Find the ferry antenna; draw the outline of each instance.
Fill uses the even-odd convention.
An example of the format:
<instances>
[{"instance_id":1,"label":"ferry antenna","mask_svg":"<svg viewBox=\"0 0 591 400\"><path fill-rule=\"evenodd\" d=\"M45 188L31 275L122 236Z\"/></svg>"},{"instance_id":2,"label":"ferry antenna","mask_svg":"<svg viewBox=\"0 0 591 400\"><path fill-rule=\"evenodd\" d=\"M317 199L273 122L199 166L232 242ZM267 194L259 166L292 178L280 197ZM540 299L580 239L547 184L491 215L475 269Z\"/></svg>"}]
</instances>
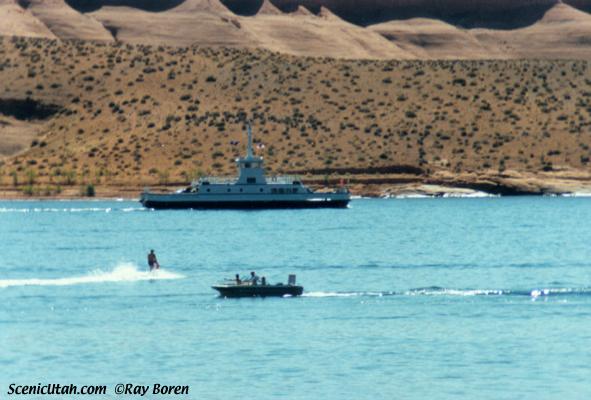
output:
<instances>
[{"instance_id":1,"label":"ferry antenna","mask_svg":"<svg viewBox=\"0 0 591 400\"><path fill-rule=\"evenodd\" d=\"M252 131L250 122L247 123L248 141L247 154L247 158L251 158L253 157L252 142Z\"/></svg>"}]
</instances>

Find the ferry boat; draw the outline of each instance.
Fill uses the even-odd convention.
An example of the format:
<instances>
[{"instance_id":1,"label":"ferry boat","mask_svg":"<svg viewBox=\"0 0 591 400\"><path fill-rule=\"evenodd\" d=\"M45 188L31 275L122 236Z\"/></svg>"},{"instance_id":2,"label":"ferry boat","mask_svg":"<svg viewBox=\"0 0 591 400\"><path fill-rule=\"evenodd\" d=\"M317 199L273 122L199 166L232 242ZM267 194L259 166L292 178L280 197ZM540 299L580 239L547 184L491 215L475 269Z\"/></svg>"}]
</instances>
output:
<instances>
[{"instance_id":1,"label":"ferry boat","mask_svg":"<svg viewBox=\"0 0 591 400\"><path fill-rule=\"evenodd\" d=\"M249 124L248 129L248 143L246 156L235 159L239 170L239 177L228 179L213 177L203 177L195 181L188 187L169 194L153 193L147 189L141 194L140 201L144 207L156 209L255 209L320 208L346 208L351 198L348 188L342 187L330 192L316 192L305 186L298 177L285 176L266 178L263 166L263 157L254 156L252 142L252 132Z\"/></svg>"}]
</instances>

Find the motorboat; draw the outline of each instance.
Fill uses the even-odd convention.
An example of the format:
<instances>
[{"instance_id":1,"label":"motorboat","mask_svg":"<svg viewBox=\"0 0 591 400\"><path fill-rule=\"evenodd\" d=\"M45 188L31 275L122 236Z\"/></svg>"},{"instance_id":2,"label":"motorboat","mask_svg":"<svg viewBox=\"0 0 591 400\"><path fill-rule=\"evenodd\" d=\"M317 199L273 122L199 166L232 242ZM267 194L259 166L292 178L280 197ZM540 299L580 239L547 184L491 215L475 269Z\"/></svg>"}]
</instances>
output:
<instances>
[{"instance_id":1,"label":"motorboat","mask_svg":"<svg viewBox=\"0 0 591 400\"><path fill-rule=\"evenodd\" d=\"M295 275L289 275L288 284L279 283L273 284L268 284L265 282L254 282L247 280L243 280L229 279L219 284L212 286L213 289L219 292L220 297L236 298L249 297L275 297L298 296L302 295L304 289L302 286L296 285L296 279Z\"/></svg>"}]
</instances>

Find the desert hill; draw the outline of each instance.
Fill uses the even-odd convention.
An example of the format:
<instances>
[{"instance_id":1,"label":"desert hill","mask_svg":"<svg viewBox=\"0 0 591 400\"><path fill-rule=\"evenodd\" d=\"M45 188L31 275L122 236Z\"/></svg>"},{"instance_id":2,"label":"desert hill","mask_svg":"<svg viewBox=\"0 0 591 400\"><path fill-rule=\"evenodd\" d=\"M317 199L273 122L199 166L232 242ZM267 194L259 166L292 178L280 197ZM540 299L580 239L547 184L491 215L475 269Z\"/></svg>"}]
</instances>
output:
<instances>
[{"instance_id":1,"label":"desert hill","mask_svg":"<svg viewBox=\"0 0 591 400\"><path fill-rule=\"evenodd\" d=\"M448 58L457 59L469 54L470 58L477 59L485 58L500 59L507 58L509 53L502 50L501 46L495 43L486 45L477 39L471 32L456 27L440 20L424 18L413 18L405 21L391 21L369 26L368 30L376 32L385 38L400 45L404 51L415 56L420 59L444 59Z\"/></svg>"},{"instance_id":2,"label":"desert hill","mask_svg":"<svg viewBox=\"0 0 591 400\"><path fill-rule=\"evenodd\" d=\"M505 0L480 0L476 1L464 0L378 0L368 1L346 0L274 0L275 4L281 9L288 10L298 5L302 5L316 12L321 7L326 7L341 17L356 24L365 26L392 20L401 20L415 18L429 18L440 19L452 24L466 28L479 27L487 27L505 29L511 29L533 23L542 16L545 11L556 4L559 0L523 0L519 1ZM227 0L226 3L230 9L244 0Z\"/></svg>"},{"instance_id":3,"label":"desert hill","mask_svg":"<svg viewBox=\"0 0 591 400\"><path fill-rule=\"evenodd\" d=\"M0 35L5 36L23 36L36 37L55 38L54 34L38 19L32 14L18 4L16 0L0 0L0 15L3 19L3 21L0 25Z\"/></svg>"},{"instance_id":4,"label":"desert hill","mask_svg":"<svg viewBox=\"0 0 591 400\"><path fill-rule=\"evenodd\" d=\"M0 5L0 35L123 42L137 44L176 46L228 46L240 48L260 48L289 54L322 57L378 59L510 59L533 58L589 59L591 53L589 4L582 0L529 0L516 2L507 0L452 0L443 2L439 0L374 0L370 1L336 0L160 0L1 0Z\"/></svg>"},{"instance_id":5,"label":"desert hill","mask_svg":"<svg viewBox=\"0 0 591 400\"><path fill-rule=\"evenodd\" d=\"M384 58L407 59L412 57L397 45L390 42L381 35L345 21L325 9L318 15L313 14L305 8L300 6L294 12L287 14L260 12L253 17L241 18L241 23L254 40L255 44L251 46L294 55L314 55L328 57L364 59L371 58Z\"/></svg>"},{"instance_id":6,"label":"desert hill","mask_svg":"<svg viewBox=\"0 0 591 400\"><path fill-rule=\"evenodd\" d=\"M303 6L317 14L322 7L329 9L342 18L353 23L364 26L395 20L400 21L416 18L425 18L441 20L453 25L467 29L474 28L509 29L522 28L533 24L543 17L548 10L558 4L565 4L586 12L591 12L591 2L587 0L525 0L519 1L503 0L385 0L360 1L356 0L273 0L274 4L284 12L288 12L299 6ZM254 10L261 4L261 0L224 0L224 4L233 11L241 15L248 15L250 10Z\"/></svg>"},{"instance_id":7,"label":"desert hill","mask_svg":"<svg viewBox=\"0 0 591 400\"><path fill-rule=\"evenodd\" d=\"M586 44L591 36L591 15L562 3L557 3L546 10L536 22L526 27L506 30L482 28L464 29L435 19L417 18L401 21L391 21L368 26L368 29L379 33L395 43L400 43L403 49L421 58L441 59L450 58L491 58L495 59L514 58L520 59L535 58L565 59L572 58L590 59L591 55L591 47Z\"/></svg>"},{"instance_id":8,"label":"desert hill","mask_svg":"<svg viewBox=\"0 0 591 400\"><path fill-rule=\"evenodd\" d=\"M116 40L131 43L175 45L191 45L197 41L200 45L213 46L218 45L252 48L261 48L298 55L363 58L410 58L407 54L378 34L367 31L363 28L346 22L338 18L320 18L301 7L292 14L284 14L269 3L253 17L241 17L233 14L219 2L211 0L195 1L191 0L171 9L157 13L133 9L126 7L103 7L87 15L99 21L112 32Z\"/></svg>"},{"instance_id":9,"label":"desert hill","mask_svg":"<svg viewBox=\"0 0 591 400\"><path fill-rule=\"evenodd\" d=\"M542 52L550 58L569 58L576 53L579 58L589 59L591 55L591 48L584 43L590 43L591 33L591 15L560 2L549 9L539 21L532 25L515 31L493 32L489 30L479 29L472 30L473 35L481 42L489 46L504 48L516 54L520 58L535 58Z\"/></svg>"},{"instance_id":10,"label":"desert hill","mask_svg":"<svg viewBox=\"0 0 591 400\"><path fill-rule=\"evenodd\" d=\"M217 0L188 0L174 8L160 12L150 12L127 7L119 7L107 6L88 14L93 19L103 24L113 35L116 40L129 43L161 44L168 45L185 46L190 45L198 41L201 45L210 46L217 46L221 45L243 47L255 44L249 39L249 35L244 33L236 17Z\"/></svg>"},{"instance_id":11,"label":"desert hill","mask_svg":"<svg viewBox=\"0 0 591 400\"><path fill-rule=\"evenodd\" d=\"M88 40L111 41L114 39L101 23L90 17L80 13L66 4L64 0L28 0L19 2L20 5L34 16L56 36L62 39L77 39Z\"/></svg>"},{"instance_id":12,"label":"desert hill","mask_svg":"<svg viewBox=\"0 0 591 400\"><path fill-rule=\"evenodd\" d=\"M297 57L267 51L228 48L170 47L15 38L0 38L0 115L0 134L26 126L30 133L24 146L0 149L6 155L0 165L0 185L18 190L47 190L93 182L99 188L117 185L132 187L135 192L145 185L180 184L202 174L233 175L233 159L244 151L244 121L252 120L259 155L264 156L270 173L302 173L308 181L344 178L367 187L404 182L442 183L500 191L529 192L557 191L556 178L576 188L591 182L591 71L588 61L377 61Z\"/></svg>"},{"instance_id":13,"label":"desert hill","mask_svg":"<svg viewBox=\"0 0 591 400\"><path fill-rule=\"evenodd\" d=\"M268 0L263 0L263 1L260 7L259 6L256 12L256 15L281 15L282 11L280 10L275 6Z\"/></svg>"}]
</instances>

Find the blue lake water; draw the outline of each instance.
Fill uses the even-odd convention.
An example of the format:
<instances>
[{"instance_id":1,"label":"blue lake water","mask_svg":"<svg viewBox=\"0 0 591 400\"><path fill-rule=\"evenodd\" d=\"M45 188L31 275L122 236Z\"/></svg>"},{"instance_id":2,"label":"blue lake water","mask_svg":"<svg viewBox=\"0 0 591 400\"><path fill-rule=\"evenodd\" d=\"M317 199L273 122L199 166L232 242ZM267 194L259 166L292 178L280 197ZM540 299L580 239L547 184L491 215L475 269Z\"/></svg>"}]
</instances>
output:
<instances>
[{"instance_id":1,"label":"blue lake water","mask_svg":"<svg viewBox=\"0 0 591 400\"><path fill-rule=\"evenodd\" d=\"M273 398L298 399L457 398L591 399L591 201L586 198L525 198L356 200L345 210L241 211L149 211L130 201L0 202L0 398L4 398L9 384L64 383L110 385L108 398L117 398L111 389L118 383L190 385L190 399ZM223 278L254 270L272 282L285 281L294 272L306 291L302 298L256 299L220 299L209 286ZM146 252L154 247L163 269L155 276L146 273Z\"/></svg>"}]
</instances>

